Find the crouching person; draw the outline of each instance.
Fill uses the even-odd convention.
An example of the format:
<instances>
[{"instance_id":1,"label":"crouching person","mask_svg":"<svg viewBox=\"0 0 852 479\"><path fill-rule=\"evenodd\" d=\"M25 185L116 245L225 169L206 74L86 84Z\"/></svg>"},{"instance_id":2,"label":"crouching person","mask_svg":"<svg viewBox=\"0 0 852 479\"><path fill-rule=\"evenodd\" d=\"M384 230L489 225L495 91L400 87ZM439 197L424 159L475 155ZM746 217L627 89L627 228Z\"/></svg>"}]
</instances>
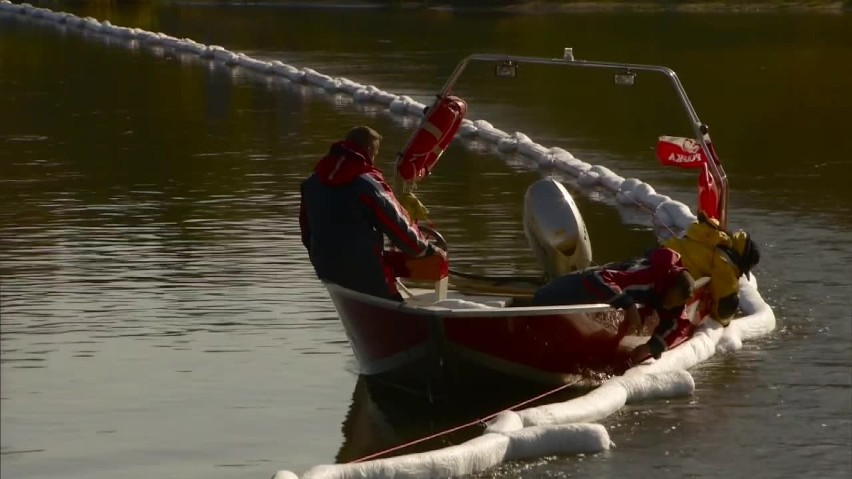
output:
<instances>
[{"instance_id":1,"label":"crouching person","mask_svg":"<svg viewBox=\"0 0 852 479\"><path fill-rule=\"evenodd\" d=\"M626 317L618 329L617 339L621 339L630 331L640 326L643 318L648 319L655 311L660 320L648 342L637 347L632 351L627 367L640 362L650 356L657 358L670 346L683 340L691 333L692 325L685 313L685 304L693 294L695 286L693 278L683 265L680 254L669 248L662 247L653 250L645 257L637 260L606 264L561 276L538 289L534 295L533 306L586 304L602 302L623 310Z\"/></svg>"}]
</instances>

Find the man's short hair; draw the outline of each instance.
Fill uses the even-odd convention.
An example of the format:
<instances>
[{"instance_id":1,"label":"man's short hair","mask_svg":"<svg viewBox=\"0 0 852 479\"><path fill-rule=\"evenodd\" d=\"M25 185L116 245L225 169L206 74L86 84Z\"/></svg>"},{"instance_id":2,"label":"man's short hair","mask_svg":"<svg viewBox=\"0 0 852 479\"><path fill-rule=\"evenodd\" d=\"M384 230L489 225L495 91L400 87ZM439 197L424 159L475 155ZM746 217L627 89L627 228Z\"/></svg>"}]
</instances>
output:
<instances>
[{"instance_id":1,"label":"man's short hair","mask_svg":"<svg viewBox=\"0 0 852 479\"><path fill-rule=\"evenodd\" d=\"M344 141L350 142L365 149L372 147L374 142L381 141L382 137L378 132L371 128L366 126L357 126L348 131Z\"/></svg>"}]
</instances>

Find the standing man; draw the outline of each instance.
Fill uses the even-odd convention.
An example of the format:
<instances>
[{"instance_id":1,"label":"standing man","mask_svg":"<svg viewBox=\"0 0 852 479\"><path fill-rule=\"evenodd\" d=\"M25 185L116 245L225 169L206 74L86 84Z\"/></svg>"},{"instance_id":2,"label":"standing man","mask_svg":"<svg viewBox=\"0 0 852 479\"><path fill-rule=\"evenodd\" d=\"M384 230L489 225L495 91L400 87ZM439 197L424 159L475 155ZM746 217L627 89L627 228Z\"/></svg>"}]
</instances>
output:
<instances>
[{"instance_id":1,"label":"standing man","mask_svg":"<svg viewBox=\"0 0 852 479\"><path fill-rule=\"evenodd\" d=\"M384 251L384 237L408 256L417 258L444 252L426 240L400 204L378 168L374 164L383 136L367 126L359 126L350 130L343 141L333 143L327 155L318 162L313 172L301 185L300 225L302 242L308 251L311 262L319 279L361 292L386 299L403 300L396 287L396 275Z\"/></svg>"}]
</instances>

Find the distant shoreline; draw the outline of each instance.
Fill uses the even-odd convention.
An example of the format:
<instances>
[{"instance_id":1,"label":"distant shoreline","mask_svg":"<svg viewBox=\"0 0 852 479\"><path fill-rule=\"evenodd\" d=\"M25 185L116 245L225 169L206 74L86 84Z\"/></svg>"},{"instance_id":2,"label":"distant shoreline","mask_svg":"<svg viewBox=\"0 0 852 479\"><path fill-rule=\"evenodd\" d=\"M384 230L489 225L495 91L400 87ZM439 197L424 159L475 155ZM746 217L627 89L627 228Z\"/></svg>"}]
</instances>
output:
<instances>
[{"instance_id":1,"label":"distant shoreline","mask_svg":"<svg viewBox=\"0 0 852 479\"><path fill-rule=\"evenodd\" d=\"M688 2L661 2L645 1L629 2L591 1L569 2L539 1L534 0L513 5L500 7L501 11L520 13L532 13L541 14L545 13L596 12L666 12L689 13L840 13L846 11L852 11L852 2L846 1L775 1L739 2L724 1Z\"/></svg>"},{"instance_id":2,"label":"distant shoreline","mask_svg":"<svg viewBox=\"0 0 852 479\"><path fill-rule=\"evenodd\" d=\"M90 6L108 4L110 8L118 7L166 5L250 7L273 7L299 9L342 9L361 10L378 9L405 10L422 10L527 14L580 13L812 13L838 14L852 13L852 0L625 0L12 0L12 3L28 3L36 7L58 8L65 4L79 6Z\"/></svg>"},{"instance_id":3,"label":"distant shoreline","mask_svg":"<svg viewBox=\"0 0 852 479\"><path fill-rule=\"evenodd\" d=\"M723 0L692 1L666 0L627 1L623 0L574 1L570 0L525 0L516 1L494 0L349 0L217 0L160 0L164 3L174 3L189 4L198 3L255 6L260 5L299 8L388 8L404 10L419 10L428 9L450 11L483 11L526 14L576 13L632 13L781 13L821 13L840 14L852 11L852 0L779 0L775 1Z\"/></svg>"}]
</instances>

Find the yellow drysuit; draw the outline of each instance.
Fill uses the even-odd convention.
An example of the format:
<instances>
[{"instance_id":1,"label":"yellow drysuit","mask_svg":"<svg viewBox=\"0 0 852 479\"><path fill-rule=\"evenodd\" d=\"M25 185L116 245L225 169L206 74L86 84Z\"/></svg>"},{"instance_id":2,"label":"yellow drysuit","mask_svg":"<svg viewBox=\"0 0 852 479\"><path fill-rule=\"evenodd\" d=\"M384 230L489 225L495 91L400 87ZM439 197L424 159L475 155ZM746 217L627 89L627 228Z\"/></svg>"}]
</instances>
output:
<instances>
[{"instance_id":1,"label":"yellow drysuit","mask_svg":"<svg viewBox=\"0 0 852 479\"><path fill-rule=\"evenodd\" d=\"M701 218L698 222L691 225L687 230L685 236L672 238L663 242L663 246L670 248L681 254L683 264L694 278L710 277L709 285L712 301L710 315L724 325L728 325L738 306L739 278L742 274L740 259L744 255L749 239L747 233L740 231L730 234L720 229L717 222L712 219Z\"/></svg>"}]
</instances>

